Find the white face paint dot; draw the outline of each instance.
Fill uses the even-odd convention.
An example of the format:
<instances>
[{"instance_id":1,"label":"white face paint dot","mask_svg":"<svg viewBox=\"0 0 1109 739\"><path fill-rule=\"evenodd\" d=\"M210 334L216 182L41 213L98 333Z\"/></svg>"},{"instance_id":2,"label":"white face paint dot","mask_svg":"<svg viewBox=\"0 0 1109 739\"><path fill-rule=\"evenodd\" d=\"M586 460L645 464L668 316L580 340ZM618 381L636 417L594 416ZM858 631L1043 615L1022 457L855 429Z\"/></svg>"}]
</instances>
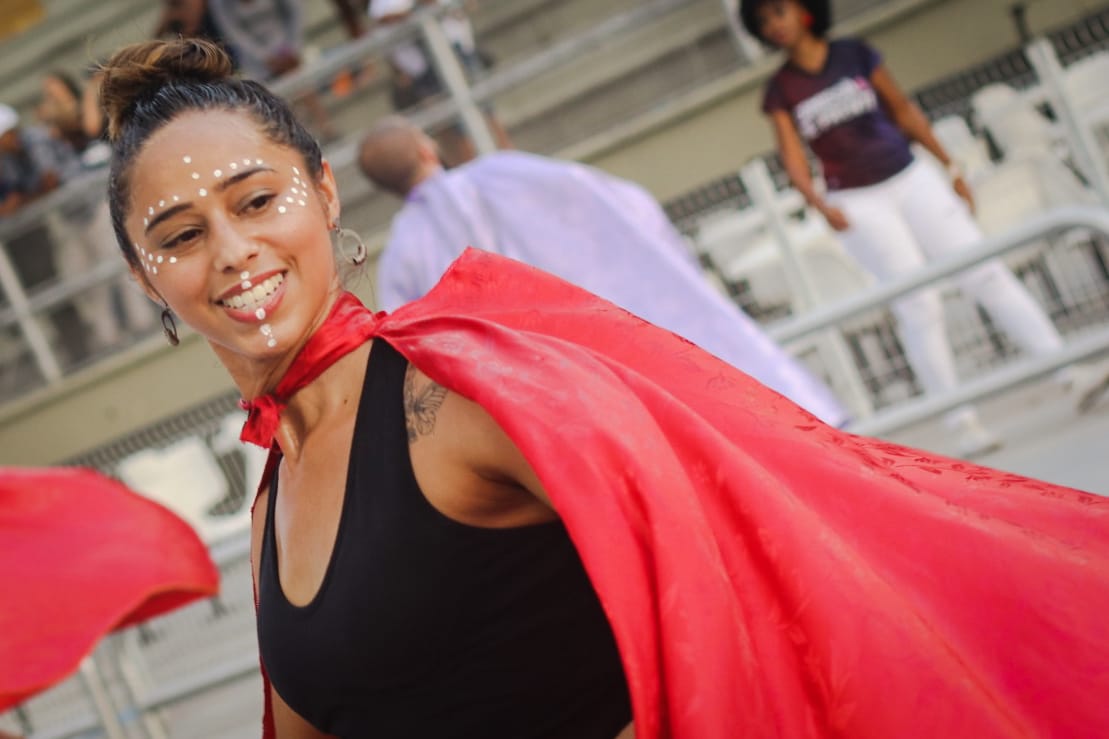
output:
<instances>
[{"instance_id":1,"label":"white face paint dot","mask_svg":"<svg viewBox=\"0 0 1109 739\"><path fill-rule=\"evenodd\" d=\"M149 207L148 210L148 215L153 215L154 213L154 209L153 207Z\"/></svg>"},{"instance_id":2,"label":"white face paint dot","mask_svg":"<svg viewBox=\"0 0 1109 739\"><path fill-rule=\"evenodd\" d=\"M151 270L154 274L158 274L158 270L157 266L153 266L151 269Z\"/></svg>"},{"instance_id":3,"label":"white face paint dot","mask_svg":"<svg viewBox=\"0 0 1109 739\"><path fill-rule=\"evenodd\" d=\"M294 202L294 198L290 196L286 196L285 201L290 204Z\"/></svg>"},{"instance_id":4,"label":"white face paint dot","mask_svg":"<svg viewBox=\"0 0 1109 739\"><path fill-rule=\"evenodd\" d=\"M144 226L148 226L149 224L149 219L145 217L144 218L143 220Z\"/></svg>"},{"instance_id":5,"label":"white face paint dot","mask_svg":"<svg viewBox=\"0 0 1109 739\"><path fill-rule=\"evenodd\" d=\"M221 177L223 173L221 169L215 169L213 173L215 177L219 178L220 177Z\"/></svg>"},{"instance_id":6,"label":"white face paint dot","mask_svg":"<svg viewBox=\"0 0 1109 739\"><path fill-rule=\"evenodd\" d=\"M248 165L250 164L250 160L248 159L243 159L242 162L244 165Z\"/></svg>"},{"instance_id":7,"label":"white face paint dot","mask_svg":"<svg viewBox=\"0 0 1109 739\"><path fill-rule=\"evenodd\" d=\"M153 261L154 257L153 253L148 253L147 256L148 260Z\"/></svg>"},{"instance_id":8,"label":"white face paint dot","mask_svg":"<svg viewBox=\"0 0 1109 739\"><path fill-rule=\"evenodd\" d=\"M262 308L258 308L255 312L256 317L260 320L264 320L266 316L266 311Z\"/></svg>"},{"instance_id":9,"label":"white face paint dot","mask_svg":"<svg viewBox=\"0 0 1109 739\"><path fill-rule=\"evenodd\" d=\"M175 194L172 198L173 202L179 202L179 197L176 195Z\"/></svg>"},{"instance_id":10,"label":"white face paint dot","mask_svg":"<svg viewBox=\"0 0 1109 739\"><path fill-rule=\"evenodd\" d=\"M159 255L156 259L157 263L161 264L164 260L163 256Z\"/></svg>"},{"instance_id":11,"label":"white face paint dot","mask_svg":"<svg viewBox=\"0 0 1109 739\"><path fill-rule=\"evenodd\" d=\"M206 189L201 187L198 191L199 196L201 197L205 197L208 193Z\"/></svg>"},{"instance_id":12,"label":"white face paint dot","mask_svg":"<svg viewBox=\"0 0 1109 739\"><path fill-rule=\"evenodd\" d=\"M267 346L271 348L275 347L277 343L275 339L271 337L267 341Z\"/></svg>"},{"instance_id":13,"label":"white face paint dot","mask_svg":"<svg viewBox=\"0 0 1109 739\"><path fill-rule=\"evenodd\" d=\"M302 207L306 206L306 202L303 200L297 200L298 204Z\"/></svg>"},{"instance_id":14,"label":"white face paint dot","mask_svg":"<svg viewBox=\"0 0 1109 739\"><path fill-rule=\"evenodd\" d=\"M183 158L183 162L187 164L191 163L192 161L191 156L185 155Z\"/></svg>"},{"instance_id":15,"label":"white face paint dot","mask_svg":"<svg viewBox=\"0 0 1109 739\"><path fill-rule=\"evenodd\" d=\"M278 212L282 214L286 213L287 211L286 207L283 205L278 207Z\"/></svg>"},{"instance_id":16,"label":"white face paint dot","mask_svg":"<svg viewBox=\"0 0 1109 739\"><path fill-rule=\"evenodd\" d=\"M195 172L194 171L191 175L192 179L197 180L201 177L200 176L199 173Z\"/></svg>"},{"instance_id":17,"label":"white face paint dot","mask_svg":"<svg viewBox=\"0 0 1109 739\"><path fill-rule=\"evenodd\" d=\"M250 280L245 280L241 283L241 287L244 291L245 290L252 288L253 284Z\"/></svg>"},{"instance_id":18,"label":"white face paint dot","mask_svg":"<svg viewBox=\"0 0 1109 739\"><path fill-rule=\"evenodd\" d=\"M160 200L158 206L161 207L165 207L166 201L164 200Z\"/></svg>"},{"instance_id":19,"label":"white face paint dot","mask_svg":"<svg viewBox=\"0 0 1109 739\"><path fill-rule=\"evenodd\" d=\"M262 324L260 328L263 335L271 336L272 332L272 328L270 324Z\"/></svg>"},{"instance_id":20,"label":"white face paint dot","mask_svg":"<svg viewBox=\"0 0 1109 739\"><path fill-rule=\"evenodd\" d=\"M299 192L298 188L292 186L291 191L294 194L298 194Z\"/></svg>"},{"instance_id":21,"label":"white face paint dot","mask_svg":"<svg viewBox=\"0 0 1109 739\"><path fill-rule=\"evenodd\" d=\"M255 164L259 166L263 164L263 160L261 159L255 159Z\"/></svg>"},{"instance_id":22,"label":"white face paint dot","mask_svg":"<svg viewBox=\"0 0 1109 739\"><path fill-rule=\"evenodd\" d=\"M295 166L293 166L292 169L295 174L298 175L300 174L300 170Z\"/></svg>"},{"instance_id":23,"label":"white face paint dot","mask_svg":"<svg viewBox=\"0 0 1109 739\"><path fill-rule=\"evenodd\" d=\"M175 256L171 256L169 259L169 263L173 264L177 263L177 259Z\"/></svg>"},{"instance_id":24,"label":"white face paint dot","mask_svg":"<svg viewBox=\"0 0 1109 739\"><path fill-rule=\"evenodd\" d=\"M249 271L244 271L240 273L240 279L243 280L247 279L250 275Z\"/></svg>"},{"instance_id":25,"label":"white face paint dot","mask_svg":"<svg viewBox=\"0 0 1109 739\"><path fill-rule=\"evenodd\" d=\"M232 162L230 163L229 164L229 168L232 170L237 170L238 166L237 162Z\"/></svg>"}]
</instances>

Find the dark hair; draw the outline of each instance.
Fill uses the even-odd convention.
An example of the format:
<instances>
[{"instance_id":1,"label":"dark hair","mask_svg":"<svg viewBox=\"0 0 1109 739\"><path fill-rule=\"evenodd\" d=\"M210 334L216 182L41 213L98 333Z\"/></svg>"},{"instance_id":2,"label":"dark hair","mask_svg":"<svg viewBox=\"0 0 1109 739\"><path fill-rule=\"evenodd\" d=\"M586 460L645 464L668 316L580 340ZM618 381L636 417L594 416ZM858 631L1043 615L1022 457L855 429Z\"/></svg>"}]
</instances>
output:
<instances>
[{"instance_id":1,"label":"dark hair","mask_svg":"<svg viewBox=\"0 0 1109 739\"><path fill-rule=\"evenodd\" d=\"M832 18L829 0L793 0L802 6L811 14L813 21L809 29L814 36L821 38L825 36L831 25ZM763 43L768 43L762 35L758 15L759 7L773 0L742 0L739 11L740 21L750 34Z\"/></svg>"},{"instance_id":2,"label":"dark hair","mask_svg":"<svg viewBox=\"0 0 1109 739\"><path fill-rule=\"evenodd\" d=\"M116 52L100 69L103 74L99 100L108 120L108 137L113 149L109 181L109 203L114 230L125 259L135 267L140 262L123 226L127 211L130 168L135 157L152 134L184 112L202 110L240 111L249 115L272 142L300 151L310 175L316 180L322 175L322 157L318 143L296 118L287 104L257 82L234 78L231 59L219 46L200 39L183 39L171 41L151 41L129 45Z\"/></svg>"}]
</instances>

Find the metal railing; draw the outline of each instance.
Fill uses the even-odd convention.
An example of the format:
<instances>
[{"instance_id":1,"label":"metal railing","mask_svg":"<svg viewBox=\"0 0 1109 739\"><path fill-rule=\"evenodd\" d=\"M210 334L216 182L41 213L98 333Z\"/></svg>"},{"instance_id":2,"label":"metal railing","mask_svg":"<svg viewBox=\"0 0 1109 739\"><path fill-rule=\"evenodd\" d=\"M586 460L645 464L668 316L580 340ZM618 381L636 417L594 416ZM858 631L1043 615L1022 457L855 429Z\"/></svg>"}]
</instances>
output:
<instances>
[{"instance_id":1,"label":"metal railing","mask_svg":"<svg viewBox=\"0 0 1109 739\"><path fill-rule=\"evenodd\" d=\"M1034 217L1005 234L986 239L976 246L930 263L918 270L895 278L831 305L771 327L767 330L774 340L786 344L825 331L918 289L1043 239L1078 229L1086 229L1109 240L1109 209L1089 206L1064 206ZM1020 384L1043 377L1063 367L1109 351L1109 325L1090 334L1069 342L1060 352L1047 356L1028 358L961 385L950 391L909 400L885 411L856 421L848 430L865 435L882 435L936 416L970 402L993 396Z\"/></svg>"}]
</instances>

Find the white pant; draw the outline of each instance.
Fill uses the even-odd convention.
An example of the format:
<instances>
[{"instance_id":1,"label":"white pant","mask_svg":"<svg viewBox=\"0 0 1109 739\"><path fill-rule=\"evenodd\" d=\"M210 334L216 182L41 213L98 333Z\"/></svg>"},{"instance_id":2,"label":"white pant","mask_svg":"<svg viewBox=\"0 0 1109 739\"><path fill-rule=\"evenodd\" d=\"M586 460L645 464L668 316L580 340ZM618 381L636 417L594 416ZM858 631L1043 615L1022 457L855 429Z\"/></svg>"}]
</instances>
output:
<instances>
[{"instance_id":1,"label":"white pant","mask_svg":"<svg viewBox=\"0 0 1109 739\"><path fill-rule=\"evenodd\" d=\"M965 204L934 165L920 159L890 179L876 185L831 192L827 197L829 204L843 211L851 228L839 235L846 249L875 277L884 279L920 268L930 259L949 254L982 241L983 236ZM996 259L951 277L963 293L980 303L1007 335L1026 351L1040 355L1060 349L1063 341L1048 317L1008 268ZM936 288L923 288L893 302L891 308L897 319L909 363L927 391L934 392L955 387L957 379L952 351L946 335L941 294Z\"/></svg>"}]
</instances>

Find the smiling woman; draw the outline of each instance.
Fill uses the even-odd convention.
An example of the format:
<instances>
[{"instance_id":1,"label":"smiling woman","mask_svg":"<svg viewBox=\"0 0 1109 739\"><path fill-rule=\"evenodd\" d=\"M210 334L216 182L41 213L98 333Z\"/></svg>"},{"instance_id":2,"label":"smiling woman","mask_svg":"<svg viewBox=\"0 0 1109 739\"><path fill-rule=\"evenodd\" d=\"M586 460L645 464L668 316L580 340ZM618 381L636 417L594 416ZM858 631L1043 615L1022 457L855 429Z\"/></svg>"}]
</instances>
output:
<instances>
[{"instance_id":1,"label":"smiling woman","mask_svg":"<svg viewBox=\"0 0 1109 739\"><path fill-rule=\"evenodd\" d=\"M1104 499L841 433L699 348L562 281L506 259L467 251L428 295L389 314L373 314L340 287L329 235L341 208L331 169L283 103L255 83L232 79L219 49L191 41L126 47L103 70L114 151L110 196L116 231L136 281L206 338L244 395L244 439L272 450L254 510L251 541L269 736L609 739L732 739L736 737L1096 737L1109 733L1109 642L1103 622L1109 607L1109 507Z\"/></svg>"},{"instance_id":2,"label":"smiling woman","mask_svg":"<svg viewBox=\"0 0 1109 739\"><path fill-rule=\"evenodd\" d=\"M252 413L244 437L278 451L270 483L259 496L253 528L261 652L273 684L269 697L280 736L340 735L506 736L616 737L632 720L628 694L613 635L584 569L542 486L521 453L481 408L431 381L380 338L370 343L376 324L352 296L342 291L329 231L336 230L341 205L333 176L315 143L282 102L256 83L234 79L226 55L204 42L144 43L122 50L105 66L102 93L114 149L109 199L118 240L134 276L148 295L205 337L236 383ZM518 681L521 656L529 655L542 679ZM403 585L383 563L400 561L419 588ZM320 604L311 620L297 609L308 601ZM481 598L458 590L467 581Z\"/></svg>"}]
</instances>

